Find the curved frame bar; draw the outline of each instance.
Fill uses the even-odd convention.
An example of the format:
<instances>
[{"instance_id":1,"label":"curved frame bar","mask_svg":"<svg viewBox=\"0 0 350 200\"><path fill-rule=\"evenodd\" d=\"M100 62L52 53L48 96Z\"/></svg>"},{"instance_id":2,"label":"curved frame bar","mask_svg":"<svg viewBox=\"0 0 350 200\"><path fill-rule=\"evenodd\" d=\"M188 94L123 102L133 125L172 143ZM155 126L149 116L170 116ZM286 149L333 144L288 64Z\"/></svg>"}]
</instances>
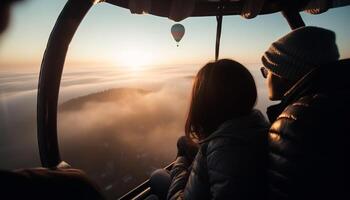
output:
<instances>
[{"instance_id":1,"label":"curved frame bar","mask_svg":"<svg viewBox=\"0 0 350 200\"><path fill-rule=\"evenodd\" d=\"M214 2L210 1L197 1L195 8L191 16L192 17L213 16L217 16L221 15L225 16L230 15L240 15L244 4L243 1L229 1L223 0ZM278 12L282 11L286 8L289 9L288 5L294 5L294 9L298 11L302 11L306 9L308 4L311 0L297 0L299 1L291 0L267 0L264 4L261 11L260 11L259 15L269 14ZM148 14L164 17L168 17L171 7L171 2L168 0L168 3L164 3L164 0L152 0L152 4L157 6L152 7ZM104 0L104 1L114 5L128 9L129 5L129 0ZM330 0L327 8L338 7L349 5L349 2L344 2L348 0L337 0L337 4L333 5L331 0Z\"/></svg>"},{"instance_id":2,"label":"curved frame bar","mask_svg":"<svg viewBox=\"0 0 350 200\"><path fill-rule=\"evenodd\" d=\"M42 61L39 79L37 101L37 133L39 150L41 162L43 167L54 168L61 162L61 159L58 146L57 129L57 112L58 100L61 78L67 51L70 43L80 23L93 4L93 1L83 0L69 0L61 12L51 33L48 42Z\"/></svg>"}]
</instances>

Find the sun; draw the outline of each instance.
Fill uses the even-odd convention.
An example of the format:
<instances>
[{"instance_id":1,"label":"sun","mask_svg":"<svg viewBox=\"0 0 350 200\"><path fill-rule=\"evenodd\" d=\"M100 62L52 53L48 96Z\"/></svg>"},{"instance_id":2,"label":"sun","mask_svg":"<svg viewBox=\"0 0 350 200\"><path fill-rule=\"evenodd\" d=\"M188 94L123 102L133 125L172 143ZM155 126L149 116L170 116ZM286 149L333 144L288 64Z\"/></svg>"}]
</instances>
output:
<instances>
[{"instance_id":1,"label":"sun","mask_svg":"<svg viewBox=\"0 0 350 200\"><path fill-rule=\"evenodd\" d=\"M121 54L119 58L121 59L121 65L132 70L139 71L137 70L142 70L145 66L150 65L152 60L151 58L151 54L150 54L145 51L134 50L128 49L130 50L127 50L122 53Z\"/></svg>"}]
</instances>

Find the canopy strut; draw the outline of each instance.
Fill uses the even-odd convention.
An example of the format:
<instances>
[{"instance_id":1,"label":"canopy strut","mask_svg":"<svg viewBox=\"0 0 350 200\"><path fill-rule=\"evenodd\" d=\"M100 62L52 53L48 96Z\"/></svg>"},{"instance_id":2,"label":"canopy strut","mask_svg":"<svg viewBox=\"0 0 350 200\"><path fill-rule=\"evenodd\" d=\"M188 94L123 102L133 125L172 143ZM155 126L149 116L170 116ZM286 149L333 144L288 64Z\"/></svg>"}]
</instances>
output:
<instances>
[{"instance_id":1,"label":"canopy strut","mask_svg":"<svg viewBox=\"0 0 350 200\"><path fill-rule=\"evenodd\" d=\"M284 16L287 21L289 25L292 30L305 26L305 24L298 10L292 10L294 9L288 10L286 9L282 11L282 15Z\"/></svg>"},{"instance_id":2,"label":"canopy strut","mask_svg":"<svg viewBox=\"0 0 350 200\"><path fill-rule=\"evenodd\" d=\"M215 61L217 61L219 56L220 44L221 35L222 25L222 20L223 16L222 15L218 15L217 17L216 15L217 23L216 39L215 57Z\"/></svg>"},{"instance_id":3,"label":"canopy strut","mask_svg":"<svg viewBox=\"0 0 350 200\"><path fill-rule=\"evenodd\" d=\"M305 26L305 24L299 12L300 9L306 6L309 1L303 0L302 1L290 1L285 4L282 9L282 14L287 21L289 25L292 30ZM299 4L297 3L299 2Z\"/></svg>"}]
</instances>

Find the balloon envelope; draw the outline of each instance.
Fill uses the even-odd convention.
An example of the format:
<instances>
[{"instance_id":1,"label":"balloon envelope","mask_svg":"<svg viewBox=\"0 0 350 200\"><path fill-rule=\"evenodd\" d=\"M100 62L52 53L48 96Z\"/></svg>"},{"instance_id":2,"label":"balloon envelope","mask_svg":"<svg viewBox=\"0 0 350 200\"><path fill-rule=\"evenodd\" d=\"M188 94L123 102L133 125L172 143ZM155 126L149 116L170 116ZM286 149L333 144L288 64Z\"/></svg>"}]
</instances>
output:
<instances>
[{"instance_id":1,"label":"balloon envelope","mask_svg":"<svg viewBox=\"0 0 350 200\"><path fill-rule=\"evenodd\" d=\"M179 42L182 38L184 36L185 30L184 26L181 24L174 24L171 29L171 33L173 37L176 42Z\"/></svg>"}]
</instances>

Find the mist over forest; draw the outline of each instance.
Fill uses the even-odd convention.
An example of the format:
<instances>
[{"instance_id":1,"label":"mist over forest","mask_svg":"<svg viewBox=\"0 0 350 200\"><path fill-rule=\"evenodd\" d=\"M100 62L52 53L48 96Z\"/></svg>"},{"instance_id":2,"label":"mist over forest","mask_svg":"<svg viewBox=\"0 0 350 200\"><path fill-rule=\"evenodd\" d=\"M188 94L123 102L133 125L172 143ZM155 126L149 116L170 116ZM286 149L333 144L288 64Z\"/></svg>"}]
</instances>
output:
<instances>
[{"instance_id":1,"label":"mist over forest","mask_svg":"<svg viewBox=\"0 0 350 200\"><path fill-rule=\"evenodd\" d=\"M59 103L58 126L60 149L63 159L74 167L84 169L92 179L96 181L105 192L108 197L117 197L144 181L153 170L165 166L175 158L176 152L176 139L183 134L184 124L188 107L193 77L200 66L183 66L181 67L172 67L154 68L140 72L127 72L108 69L78 70L65 72L62 80ZM36 135L36 98L37 74L30 73L22 74L9 74L1 73L0 78L1 85L0 90L0 169L10 169L40 166ZM268 103L264 84L257 69L252 67L258 88L259 99L256 107L265 112Z\"/></svg>"}]
</instances>

